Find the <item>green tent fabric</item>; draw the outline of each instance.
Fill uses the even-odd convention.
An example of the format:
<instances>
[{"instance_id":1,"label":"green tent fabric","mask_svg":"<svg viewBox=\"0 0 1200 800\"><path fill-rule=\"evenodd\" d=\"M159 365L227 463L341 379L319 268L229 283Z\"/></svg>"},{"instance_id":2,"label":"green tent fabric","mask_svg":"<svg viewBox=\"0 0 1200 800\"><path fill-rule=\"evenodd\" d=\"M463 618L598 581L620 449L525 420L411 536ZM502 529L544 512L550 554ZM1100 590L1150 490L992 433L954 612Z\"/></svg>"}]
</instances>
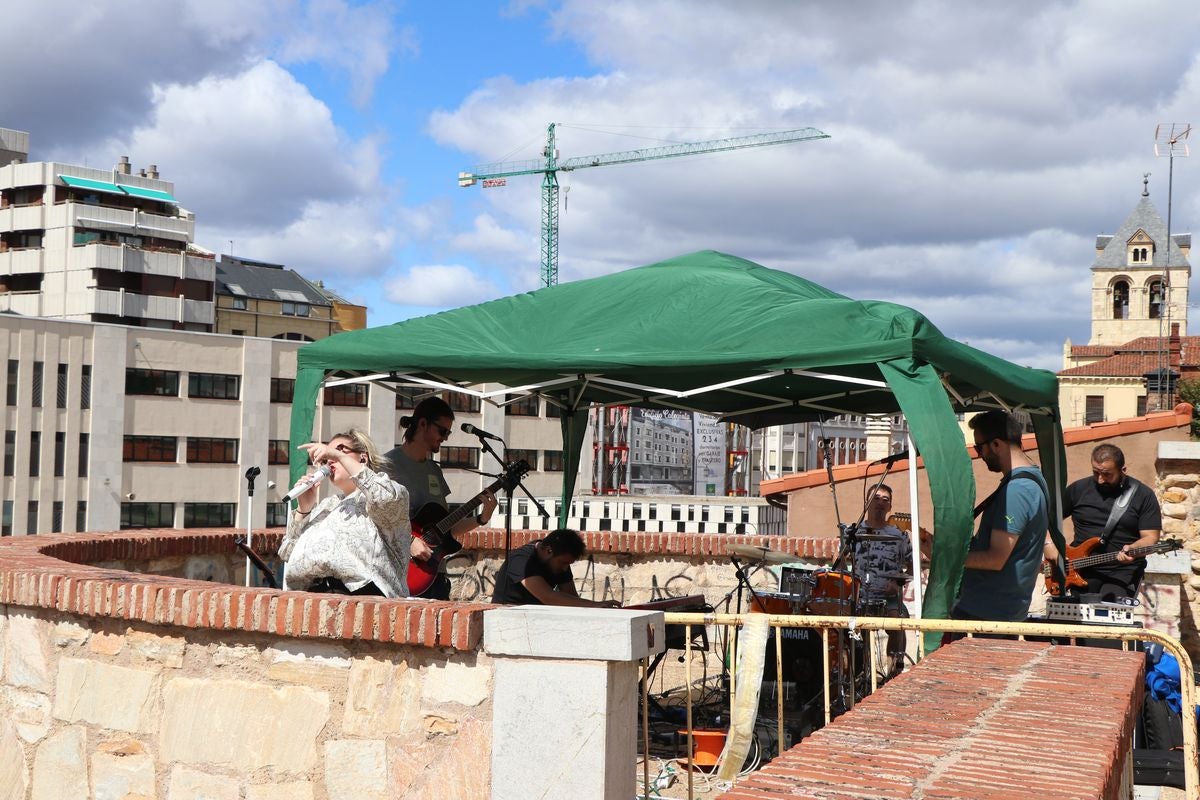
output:
<instances>
[{"instance_id":1,"label":"green tent fabric","mask_svg":"<svg viewBox=\"0 0 1200 800\"><path fill-rule=\"evenodd\" d=\"M597 278L578 281L377 328L348 332L306 345L299 350L291 429L293 443L311 440L318 389L328 377L372 376L372 380L442 388L500 384L512 391L535 391L564 408L564 516L573 492L589 404L618 404L701 411L755 426L827 418L839 414L904 413L927 468L938 534L924 614L944 618L955 595L971 530L974 483L955 413L1001 407L1028 410L1034 418L1043 463L1052 486L1062 488L1062 443L1054 373L1021 367L946 337L918 311L889 302L852 300L802 278L726 254L704 251ZM293 449L292 476L296 480L305 468L302 454Z\"/></svg>"}]
</instances>

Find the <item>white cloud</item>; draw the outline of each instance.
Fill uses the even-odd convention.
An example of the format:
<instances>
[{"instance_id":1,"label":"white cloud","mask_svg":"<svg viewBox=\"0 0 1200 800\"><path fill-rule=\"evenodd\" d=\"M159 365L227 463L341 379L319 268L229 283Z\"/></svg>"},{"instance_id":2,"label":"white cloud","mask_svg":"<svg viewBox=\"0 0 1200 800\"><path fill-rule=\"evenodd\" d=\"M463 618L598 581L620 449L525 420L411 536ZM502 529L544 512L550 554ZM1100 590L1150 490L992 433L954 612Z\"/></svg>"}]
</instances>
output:
<instances>
[{"instance_id":1,"label":"white cloud","mask_svg":"<svg viewBox=\"0 0 1200 800\"><path fill-rule=\"evenodd\" d=\"M485 256L509 258L528 254L530 249L529 237L524 231L502 226L492 214L481 214L475 217L473 228L469 231L454 236L451 241L452 247Z\"/></svg>"},{"instance_id":2,"label":"white cloud","mask_svg":"<svg viewBox=\"0 0 1200 800\"><path fill-rule=\"evenodd\" d=\"M394 51L415 55L419 50L416 32L410 25L396 30L393 25L393 10L390 3L374 3L352 5L342 0L310 0L300 24L290 27L279 49L279 58L284 64L311 62L327 65L347 74L351 84L351 95L357 106L363 106L370 100L376 81L387 71Z\"/></svg>"},{"instance_id":3,"label":"white cloud","mask_svg":"<svg viewBox=\"0 0 1200 800\"><path fill-rule=\"evenodd\" d=\"M413 267L405 274L389 280L386 285L387 299L394 303L410 306L445 308L465 306L496 298L501 293L491 281L478 275L463 265L425 265Z\"/></svg>"},{"instance_id":4,"label":"white cloud","mask_svg":"<svg viewBox=\"0 0 1200 800\"><path fill-rule=\"evenodd\" d=\"M559 127L558 145L562 158L649 146L649 137L681 142L812 125L833 135L830 140L560 174L571 204L560 220L561 280L592 276L700 249L723 250L800 274L852 296L895 300L921 309L950 336L992 344L1020 363L1058 366L1063 336L1087 340L1094 235L1115 229L1139 200L1142 171L1153 170L1152 196L1165 217L1165 164L1155 163L1149 144L1158 119L1185 119L1200 99L1200 60L1191 34L1200 22L1200 7L1061 0L1030 7L1001 4L964 6L935 0L841 4L662 0L657 2L566 0L551 16L556 36L576 42L594 61L593 73L520 82L503 76L484 82L456 107L431 114L429 130L441 142L490 161L532 140L514 159L537 157L543 120L585 121L647 138L619 137L570 126ZM483 197L497 227L535 235L540 222L536 177L510 179L506 194ZM1131 47L1130 37L1149 13L1175 19L1155 48ZM1183 208L1200 214L1200 193L1182 186L1176 170L1176 230L1189 230L1195 218L1179 223Z\"/></svg>"}]
</instances>

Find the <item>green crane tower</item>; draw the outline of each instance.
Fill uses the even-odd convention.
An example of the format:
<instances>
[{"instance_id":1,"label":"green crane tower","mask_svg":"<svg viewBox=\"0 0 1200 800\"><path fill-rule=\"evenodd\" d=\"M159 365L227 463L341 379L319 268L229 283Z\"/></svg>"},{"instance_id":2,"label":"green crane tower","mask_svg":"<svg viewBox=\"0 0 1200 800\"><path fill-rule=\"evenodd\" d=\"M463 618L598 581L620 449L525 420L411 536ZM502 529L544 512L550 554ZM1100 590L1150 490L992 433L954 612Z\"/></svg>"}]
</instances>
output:
<instances>
[{"instance_id":1,"label":"green crane tower","mask_svg":"<svg viewBox=\"0 0 1200 800\"><path fill-rule=\"evenodd\" d=\"M460 172L458 181L460 187L470 187L483 180L485 188L490 182L523 175L542 174L541 278L545 287L558 284L558 236L559 192L558 173L587 168L702 154L828 138L828 134L811 127L795 130L664 146L558 160L555 142L555 123L549 123L543 159L478 165L469 172Z\"/></svg>"}]
</instances>

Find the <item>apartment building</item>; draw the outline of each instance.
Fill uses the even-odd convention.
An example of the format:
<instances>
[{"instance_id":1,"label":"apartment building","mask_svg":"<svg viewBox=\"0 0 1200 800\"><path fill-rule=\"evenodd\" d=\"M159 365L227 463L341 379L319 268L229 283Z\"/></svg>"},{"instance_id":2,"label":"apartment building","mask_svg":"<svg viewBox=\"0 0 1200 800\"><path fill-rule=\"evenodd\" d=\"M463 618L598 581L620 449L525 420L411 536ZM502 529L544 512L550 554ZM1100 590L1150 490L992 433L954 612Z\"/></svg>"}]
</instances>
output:
<instances>
[{"instance_id":1,"label":"apartment building","mask_svg":"<svg viewBox=\"0 0 1200 800\"><path fill-rule=\"evenodd\" d=\"M298 273L282 265L228 256L219 256L216 263L215 299L216 303L215 332L237 335L284 339L295 341L313 341L347 330L366 327L366 308L354 306L320 285L310 282Z\"/></svg>"},{"instance_id":2,"label":"apartment building","mask_svg":"<svg viewBox=\"0 0 1200 800\"><path fill-rule=\"evenodd\" d=\"M161 179L154 164L135 174L126 156L111 171L51 162L27 162L28 135L0 129L0 151L10 157L0 169L0 311L31 316L200 332L213 330L215 262L211 255L193 250L195 216L180 206L172 183Z\"/></svg>"},{"instance_id":3,"label":"apartment building","mask_svg":"<svg viewBox=\"0 0 1200 800\"><path fill-rule=\"evenodd\" d=\"M285 524L291 406L298 341L0 315L0 363L5 364L4 459L0 487L0 535L146 527L268 526ZM563 455L554 408L533 396L500 408L459 393L448 396L460 422L469 422L504 437L512 446L508 458L524 458L533 467L525 486L539 498L557 498L561 492ZM364 427L380 445L390 449L402 440L398 420L421 395L419 389L393 391L366 383L327 388L319 399L317 433L323 440L352 426ZM455 501L470 499L493 479L474 470L494 473L499 468L474 437L456 430L440 455ZM252 503L247 504L245 472L254 465L261 469ZM591 485L588 469L580 485Z\"/></svg>"}]
</instances>

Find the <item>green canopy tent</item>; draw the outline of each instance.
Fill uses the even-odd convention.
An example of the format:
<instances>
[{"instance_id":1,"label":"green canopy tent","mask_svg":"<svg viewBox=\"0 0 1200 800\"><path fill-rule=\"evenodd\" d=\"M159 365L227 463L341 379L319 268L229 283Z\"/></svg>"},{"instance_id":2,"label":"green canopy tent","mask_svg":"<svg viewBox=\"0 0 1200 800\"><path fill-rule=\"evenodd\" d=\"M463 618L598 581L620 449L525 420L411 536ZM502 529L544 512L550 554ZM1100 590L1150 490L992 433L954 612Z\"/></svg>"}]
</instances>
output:
<instances>
[{"instance_id":1,"label":"green canopy tent","mask_svg":"<svg viewBox=\"0 0 1200 800\"><path fill-rule=\"evenodd\" d=\"M649 408L694 410L757 426L849 414L903 412L925 463L934 507L935 543L924 615L944 618L956 594L972 525L975 481L955 413L996 408L1025 409L1033 419L1043 468L1052 487L1062 488L1065 461L1057 402L1057 379L1051 372L1021 367L950 339L914 309L886 302L852 300L797 276L718 252L704 251L593 279L578 281L377 328L348 332L300 348L291 422L291 441L311 441L317 392L324 382L358 380L456 390L503 402L506 393L535 393L560 406L564 449L563 522L573 495L589 405L635 405ZM303 453L292 448L292 480L305 470ZM498 391L480 391L482 384L501 384Z\"/></svg>"}]
</instances>

